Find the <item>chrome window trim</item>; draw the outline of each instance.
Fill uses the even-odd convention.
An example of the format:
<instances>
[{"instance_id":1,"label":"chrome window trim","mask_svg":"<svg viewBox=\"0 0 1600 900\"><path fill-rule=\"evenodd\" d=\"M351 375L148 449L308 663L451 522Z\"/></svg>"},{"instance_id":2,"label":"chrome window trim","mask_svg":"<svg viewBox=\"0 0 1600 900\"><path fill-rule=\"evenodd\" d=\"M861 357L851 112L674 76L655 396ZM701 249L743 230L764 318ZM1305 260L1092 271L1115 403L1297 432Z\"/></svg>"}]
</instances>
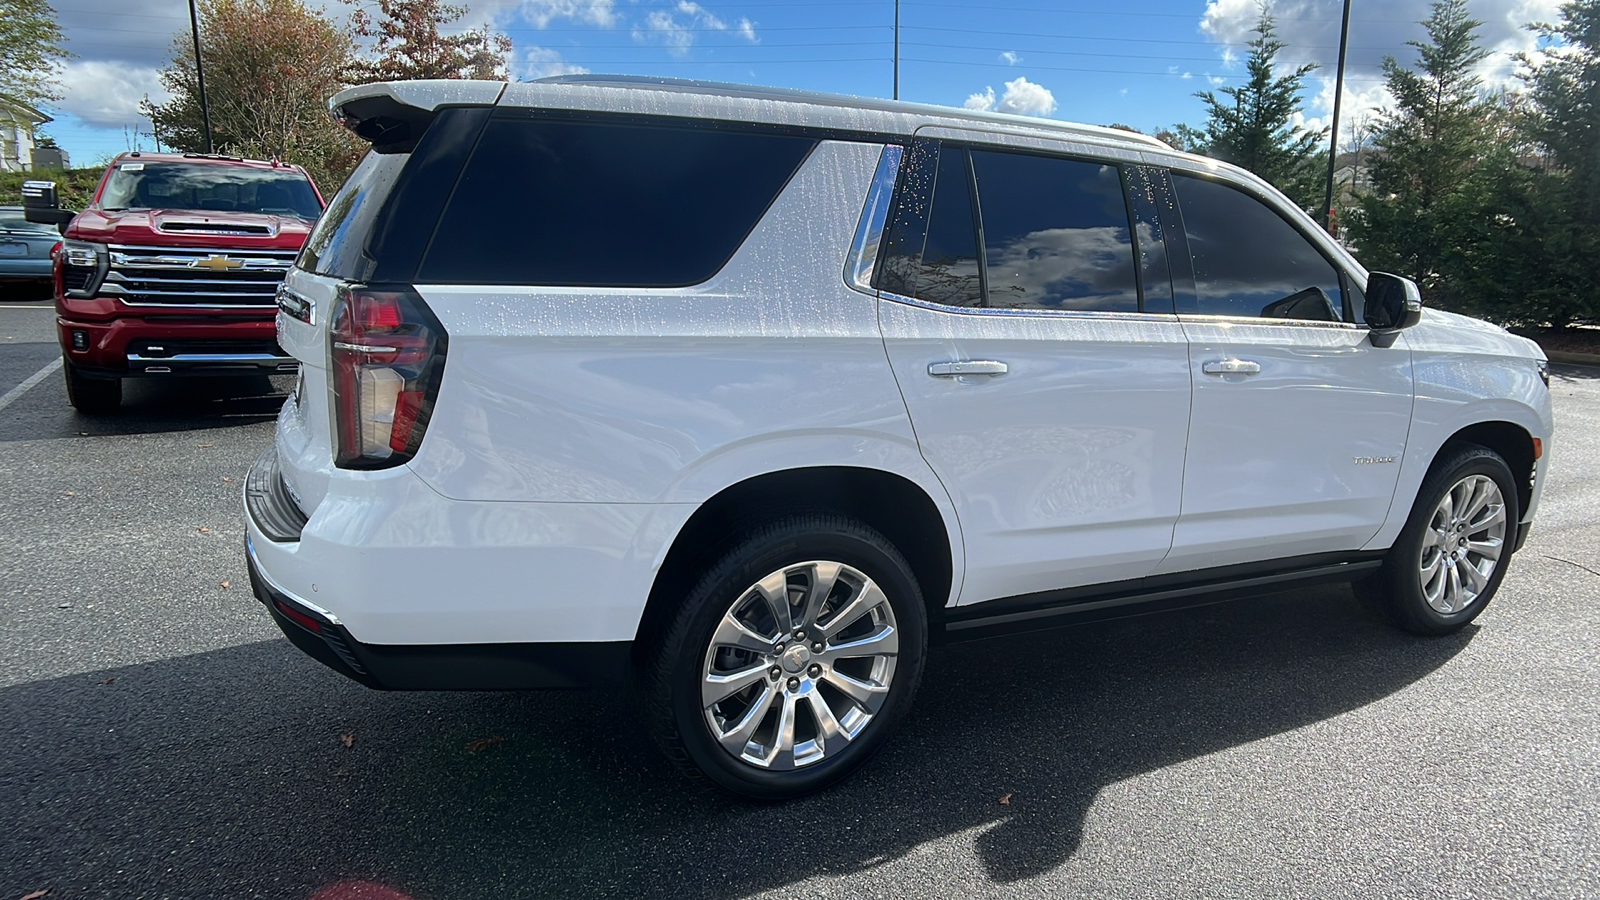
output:
<instances>
[{"instance_id":1,"label":"chrome window trim","mask_svg":"<svg viewBox=\"0 0 1600 900\"><path fill-rule=\"evenodd\" d=\"M846 263L844 277L847 285L858 292L876 295L871 285L886 223L887 215L904 152L903 144L887 144L883 148L868 191Z\"/></svg>"},{"instance_id":2,"label":"chrome window trim","mask_svg":"<svg viewBox=\"0 0 1600 900\"><path fill-rule=\"evenodd\" d=\"M956 307L918 299L886 291L878 291L876 295L885 300L942 312L978 316L1045 317L1098 320L1179 322L1179 317L1172 313L1079 310L1057 310L1025 308Z\"/></svg>"},{"instance_id":3,"label":"chrome window trim","mask_svg":"<svg viewBox=\"0 0 1600 900\"><path fill-rule=\"evenodd\" d=\"M1250 324L1284 326L1330 328L1357 331L1370 331L1364 324L1356 323L1313 320L1304 320L1241 316L1205 314L1181 313L1176 316L1183 321L1193 321L1199 324Z\"/></svg>"}]
</instances>

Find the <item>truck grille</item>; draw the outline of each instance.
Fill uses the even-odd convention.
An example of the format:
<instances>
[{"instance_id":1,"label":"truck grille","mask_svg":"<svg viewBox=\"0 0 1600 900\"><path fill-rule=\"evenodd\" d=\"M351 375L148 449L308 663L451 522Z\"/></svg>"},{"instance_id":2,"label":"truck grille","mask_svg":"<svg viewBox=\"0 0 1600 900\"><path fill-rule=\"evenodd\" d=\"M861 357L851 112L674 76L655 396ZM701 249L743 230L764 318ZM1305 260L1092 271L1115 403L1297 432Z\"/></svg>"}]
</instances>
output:
<instances>
[{"instance_id":1,"label":"truck grille","mask_svg":"<svg viewBox=\"0 0 1600 900\"><path fill-rule=\"evenodd\" d=\"M110 269L99 293L116 297L131 305L162 306L212 306L266 309L275 307L275 293L299 251L283 249L232 249L153 247L110 245Z\"/></svg>"}]
</instances>

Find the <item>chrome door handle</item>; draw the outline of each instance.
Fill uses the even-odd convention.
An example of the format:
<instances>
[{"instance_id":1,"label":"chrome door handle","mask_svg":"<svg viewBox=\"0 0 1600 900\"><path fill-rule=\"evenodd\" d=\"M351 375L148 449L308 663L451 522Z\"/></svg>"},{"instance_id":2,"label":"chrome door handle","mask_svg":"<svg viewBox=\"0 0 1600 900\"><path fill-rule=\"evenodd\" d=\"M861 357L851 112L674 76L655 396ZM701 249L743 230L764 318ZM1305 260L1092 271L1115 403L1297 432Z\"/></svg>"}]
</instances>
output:
<instances>
[{"instance_id":1,"label":"chrome door handle","mask_svg":"<svg viewBox=\"0 0 1600 900\"><path fill-rule=\"evenodd\" d=\"M1260 363L1252 361L1231 358L1223 360L1205 362L1202 366L1203 373L1220 375L1235 374L1252 375L1261 373Z\"/></svg>"},{"instance_id":2,"label":"chrome door handle","mask_svg":"<svg viewBox=\"0 0 1600 900\"><path fill-rule=\"evenodd\" d=\"M973 375L999 376L1008 373L1007 363L996 361L973 360L971 361L960 361L933 363L928 366L928 375L936 377L955 377Z\"/></svg>"}]
</instances>

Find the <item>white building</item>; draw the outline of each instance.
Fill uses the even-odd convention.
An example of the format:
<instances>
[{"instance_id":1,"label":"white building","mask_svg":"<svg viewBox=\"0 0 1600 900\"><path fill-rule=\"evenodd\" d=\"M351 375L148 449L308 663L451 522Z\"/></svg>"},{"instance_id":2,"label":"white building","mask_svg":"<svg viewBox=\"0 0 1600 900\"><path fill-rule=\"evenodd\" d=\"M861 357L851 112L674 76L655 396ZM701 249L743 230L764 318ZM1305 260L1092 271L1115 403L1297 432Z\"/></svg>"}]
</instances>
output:
<instances>
[{"instance_id":1,"label":"white building","mask_svg":"<svg viewBox=\"0 0 1600 900\"><path fill-rule=\"evenodd\" d=\"M25 171L33 167L34 133L38 126L52 121L51 117L28 105L0 94L0 171Z\"/></svg>"}]
</instances>

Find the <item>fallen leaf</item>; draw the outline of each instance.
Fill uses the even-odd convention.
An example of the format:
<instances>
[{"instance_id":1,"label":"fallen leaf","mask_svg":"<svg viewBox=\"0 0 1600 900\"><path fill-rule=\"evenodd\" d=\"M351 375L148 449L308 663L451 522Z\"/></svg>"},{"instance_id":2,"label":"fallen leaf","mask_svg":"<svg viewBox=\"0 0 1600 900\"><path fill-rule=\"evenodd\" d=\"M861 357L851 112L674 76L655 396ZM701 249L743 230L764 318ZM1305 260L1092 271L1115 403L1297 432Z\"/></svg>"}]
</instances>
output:
<instances>
[{"instance_id":1,"label":"fallen leaf","mask_svg":"<svg viewBox=\"0 0 1600 900\"><path fill-rule=\"evenodd\" d=\"M506 739L501 736L496 735L487 738L475 740L466 744L466 749L475 752L485 748L490 745L502 742Z\"/></svg>"},{"instance_id":2,"label":"fallen leaf","mask_svg":"<svg viewBox=\"0 0 1600 900\"><path fill-rule=\"evenodd\" d=\"M44 897L51 891L47 888L29 893L20 898L20 900L37 900Z\"/></svg>"},{"instance_id":3,"label":"fallen leaf","mask_svg":"<svg viewBox=\"0 0 1600 900\"><path fill-rule=\"evenodd\" d=\"M349 748L353 747L355 737L353 733L346 733L341 735L340 740L344 747Z\"/></svg>"},{"instance_id":4,"label":"fallen leaf","mask_svg":"<svg viewBox=\"0 0 1600 900\"><path fill-rule=\"evenodd\" d=\"M220 582L220 587L225 589L230 587L230 581L225 580Z\"/></svg>"},{"instance_id":5,"label":"fallen leaf","mask_svg":"<svg viewBox=\"0 0 1600 900\"><path fill-rule=\"evenodd\" d=\"M231 477L224 476L222 479L223 482L228 483L233 483L234 479Z\"/></svg>"},{"instance_id":6,"label":"fallen leaf","mask_svg":"<svg viewBox=\"0 0 1600 900\"><path fill-rule=\"evenodd\" d=\"M201 448L210 448L214 446L212 443L199 443L197 446Z\"/></svg>"},{"instance_id":7,"label":"fallen leaf","mask_svg":"<svg viewBox=\"0 0 1600 900\"><path fill-rule=\"evenodd\" d=\"M114 677L110 677L96 682L100 685L109 685L113 683L115 679Z\"/></svg>"},{"instance_id":8,"label":"fallen leaf","mask_svg":"<svg viewBox=\"0 0 1600 900\"><path fill-rule=\"evenodd\" d=\"M66 490L62 492L64 496L69 496L67 497L75 496L75 492L70 490Z\"/></svg>"},{"instance_id":9,"label":"fallen leaf","mask_svg":"<svg viewBox=\"0 0 1600 900\"><path fill-rule=\"evenodd\" d=\"M1002 805L1010 805L1013 794L1011 793L1007 793L999 798L999 803Z\"/></svg>"},{"instance_id":10,"label":"fallen leaf","mask_svg":"<svg viewBox=\"0 0 1600 900\"><path fill-rule=\"evenodd\" d=\"M203 526L198 527L198 531L202 533L208 533L212 530L209 527Z\"/></svg>"}]
</instances>

